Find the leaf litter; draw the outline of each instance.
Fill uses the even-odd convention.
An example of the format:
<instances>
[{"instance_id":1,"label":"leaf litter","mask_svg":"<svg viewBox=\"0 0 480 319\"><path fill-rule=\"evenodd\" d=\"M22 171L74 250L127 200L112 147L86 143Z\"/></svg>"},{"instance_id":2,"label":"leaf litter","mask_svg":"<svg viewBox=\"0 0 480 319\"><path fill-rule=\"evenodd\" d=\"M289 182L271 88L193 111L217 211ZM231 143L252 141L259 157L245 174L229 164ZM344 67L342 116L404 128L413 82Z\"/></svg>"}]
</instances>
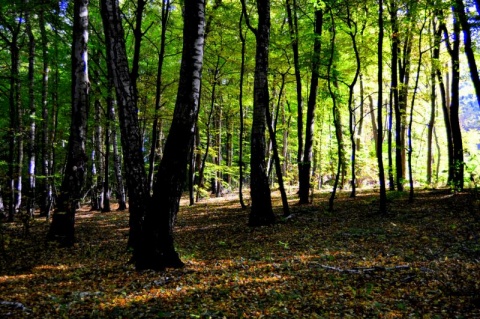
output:
<instances>
[{"instance_id":1,"label":"leaf litter","mask_svg":"<svg viewBox=\"0 0 480 319\"><path fill-rule=\"evenodd\" d=\"M30 232L25 236L21 223L1 224L3 252L0 256L0 317L15 318L302 318L480 318L480 218L477 199L469 192L450 194L448 190L418 192L414 203L408 203L408 194L397 194L389 204L389 213L381 216L375 212L379 195L372 192L361 193L354 199L350 199L347 193L339 192L334 213L326 210L329 193L317 193L313 205L296 206L294 196L290 198L292 217L281 219L282 210L279 196L273 197L279 223L269 227L247 228L248 210L242 210L235 198L210 199L192 206L181 205L176 228L176 246L186 264L186 268L159 272L148 271L136 272L128 262L132 253L126 249L128 234L128 212L92 213L87 208L78 212L76 227L77 242L73 248L63 249L44 241L49 224L37 217L30 225Z\"/></svg>"}]
</instances>

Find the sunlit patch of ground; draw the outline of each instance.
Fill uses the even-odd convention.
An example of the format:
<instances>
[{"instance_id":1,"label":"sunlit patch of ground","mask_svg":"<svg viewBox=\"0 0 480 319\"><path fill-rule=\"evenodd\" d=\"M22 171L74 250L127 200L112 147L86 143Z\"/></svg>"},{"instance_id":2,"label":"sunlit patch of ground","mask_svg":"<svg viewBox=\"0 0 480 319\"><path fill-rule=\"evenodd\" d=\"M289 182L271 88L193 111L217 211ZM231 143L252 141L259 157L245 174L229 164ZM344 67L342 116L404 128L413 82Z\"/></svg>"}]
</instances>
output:
<instances>
[{"instance_id":1,"label":"sunlit patch of ground","mask_svg":"<svg viewBox=\"0 0 480 319\"><path fill-rule=\"evenodd\" d=\"M248 210L241 210L236 193L220 198L205 199L193 206L188 206L188 199L183 199L176 230L176 245L187 267L179 270L136 272L128 262L131 256L126 247L128 236L128 212L93 213L85 206L77 214L76 232L77 242L73 248L61 249L44 240L49 225L42 219L33 220L29 235L24 236L21 223L2 224L4 253L0 252L0 317L29 318L267 318L480 318L480 218L477 199L467 193L453 195L446 191L418 192L415 204L408 204L408 194L389 193L389 214L377 215L378 195L374 193L362 193L355 199L350 199L347 193L340 192L333 212L326 211L329 193L317 193L313 205L297 206L293 193L290 198L292 218L283 219L278 194L274 194L275 211L278 216L277 225L252 229L247 227Z\"/></svg>"}]
</instances>

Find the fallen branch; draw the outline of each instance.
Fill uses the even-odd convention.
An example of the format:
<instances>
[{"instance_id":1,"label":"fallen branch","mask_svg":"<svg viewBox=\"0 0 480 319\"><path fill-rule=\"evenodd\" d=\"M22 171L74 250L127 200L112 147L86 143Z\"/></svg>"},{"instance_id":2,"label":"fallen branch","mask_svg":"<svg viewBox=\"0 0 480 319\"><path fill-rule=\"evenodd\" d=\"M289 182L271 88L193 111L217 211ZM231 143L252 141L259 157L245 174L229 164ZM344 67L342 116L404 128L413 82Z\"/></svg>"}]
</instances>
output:
<instances>
[{"instance_id":1,"label":"fallen branch","mask_svg":"<svg viewBox=\"0 0 480 319\"><path fill-rule=\"evenodd\" d=\"M30 312L30 309L26 307L26 306L19 302L7 301L0 301L0 306L4 306L9 308L22 310L22 311L26 312Z\"/></svg>"},{"instance_id":2,"label":"fallen branch","mask_svg":"<svg viewBox=\"0 0 480 319\"><path fill-rule=\"evenodd\" d=\"M339 272L348 273L361 274L365 273L369 273L377 271L390 271L405 270L409 270L411 266L407 265L400 265L392 267L375 266L373 267L357 267L348 269L344 269L339 267L335 267L321 264L320 267L324 269L331 270Z\"/></svg>"}]
</instances>

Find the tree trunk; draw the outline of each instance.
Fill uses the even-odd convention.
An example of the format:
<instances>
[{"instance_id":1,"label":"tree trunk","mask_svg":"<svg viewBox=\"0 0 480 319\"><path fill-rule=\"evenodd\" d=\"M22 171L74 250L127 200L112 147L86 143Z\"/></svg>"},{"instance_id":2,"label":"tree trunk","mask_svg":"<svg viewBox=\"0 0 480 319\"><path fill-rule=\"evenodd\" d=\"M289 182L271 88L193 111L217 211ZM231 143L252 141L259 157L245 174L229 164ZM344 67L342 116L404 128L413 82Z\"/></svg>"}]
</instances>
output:
<instances>
[{"instance_id":1,"label":"tree trunk","mask_svg":"<svg viewBox=\"0 0 480 319\"><path fill-rule=\"evenodd\" d=\"M335 70L331 71L334 67L333 63L335 50L335 44L336 34L335 23L333 13L330 9L331 26L330 55L328 63L327 72L328 89L331 97L333 106L332 107L333 120L334 124L337 143L337 166L333 188L329 200L329 206L328 210L333 212L334 208L334 201L336 194L338 186L342 163L342 150L343 152L342 143L342 130L340 121L339 116L340 114L337 103L337 92L336 79L334 74ZM335 87L335 90L332 88Z\"/></svg>"},{"instance_id":2,"label":"tree trunk","mask_svg":"<svg viewBox=\"0 0 480 319\"><path fill-rule=\"evenodd\" d=\"M314 120L318 88L319 72L320 65L321 41L323 21L323 10L320 9L315 11L315 27L314 31L315 35L312 60L312 73L310 87L310 91L308 100L306 126L305 139L305 144L303 158L299 167L299 204L305 204L309 203L309 199L311 176L314 130Z\"/></svg>"},{"instance_id":3,"label":"tree trunk","mask_svg":"<svg viewBox=\"0 0 480 319\"><path fill-rule=\"evenodd\" d=\"M396 179L397 187L400 192L404 190L403 184L405 180L406 166L406 138L407 116L407 103L409 86L410 76L412 41L412 31L410 26L405 31L405 39L403 44L402 55L398 60L399 66L399 100L400 122L400 144L396 146L396 172L397 170ZM411 14L412 9L410 8L407 15L407 19L412 19Z\"/></svg>"},{"instance_id":4,"label":"tree trunk","mask_svg":"<svg viewBox=\"0 0 480 319\"><path fill-rule=\"evenodd\" d=\"M114 172L116 183L116 188L118 207L118 211L123 211L127 209L125 188L123 179L121 159L118 149L117 128L115 124L116 122L116 118L114 106L114 101L110 93L107 99L108 115L109 122L113 124L111 131L112 144L113 152L113 160Z\"/></svg>"},{"instance_id":5,"label":"tree trunk","mask_svg":"<svg viewBox=\"0 0 480 319\"><path fill-rule=\"evenodd\" d=\"M377 150L376 155L377 155L379 175L380 193L379 212L384 215L387 211L387 203L385 181L383 159L382 151L383 129L382 117L383 109L382 105L383 101L383 49L384 26L383 13L383 0L379 0L378 25L379 30L378 43L378 51L377 55L378 59L378 75L377 79L378 87L377 115L378 131Z\"/></svg>"},{"instance_id":6,"label":"tree trunk","mask_svg":"<svg viewBox=\"0 0 480 319\"><path fill-rule=\"evenodd\" d=\"M298 34L297 11L297 5L296 0L291 0L287 0L286 3L289 30L293 54L296 85L297 109L297 124L298 146L297 155L298 169L298 173L300 177L302 173L303 147L303 109L302 88L302 84L300 68L300 64L298 42L299 34ZM289 2L293 1L293 5Z\"/></svg>"},{"instance_id":7,"label":"tree trunk","mask_svg":"<svg viewBox=\"0 0 480 319\"><path fill-rule=\"evenodd\" d=\"M416 76L415 85L413 89L408 126L407 137L408 135L408 161L409 183L410 188L409 191L409 202L413 204L414 198L414 186L412 164L412 159L413 147L412 134L413 118L415 102L416 94L419 84L420 72L421 70L423 53L422 48L422 36L426 21L426 15L423 23L419 31L418 50L418 60Z\"/></svg>"},{"instance_id":8,"label":"tree trunk","mask_svg":"<svg viewBox=\"0 0 480 319\"><path fill-rule=\"evenodd\" d=\"M2 19L2 23L5 30L1 30L0 37L6 44L9 49L10 59L9 90L9 114L10 126L7 134L8 140L8 168L7 175L8 183L6 191L7 195L6 202L8 205L8 221L12 222L16 213L16 208L19 206L17 200L19 199L16 187L22 184L17 180L22 178L18 175L21 164L18 160L18 155L21 152L23 140L21 129L21 101L20 97L19 60L20 56L19 37L21 22L11 24L6 22L3 16L4 12L0 12L0 16ZM12 36L10 40L3 32Z\"/></svg>"},{"instance_id":9,"label":"tree trunk","mask_svg":"<svg viewBox=\"0 0 480 319\"><path fill-rule=\"evenodd\" d=\"M360 62L360 56L357 44L356 38L357 30L356 23L352 19L351 15L350 6L348 6L347 9L348 16L347 19L347 24L349 28L347 32L350 37L352 41L352 45L355 55L355 59L356 67L354 76L351 83L348 85L349 89L348 107L349 111L349 124L351 147L352 152L351 155L351 192L350 197L353 198L356 196L356 154L357 148L356 144L357 140L355 137L355 127L356 123L355 116L355 108L353 107L354 93L354 89L358 78L360 74L361 65ZM361 83L361 106L360 127L363 116L363 83ZM359 137L361 133L361 127L359 130Z\"/></svg>"},{"instance_id":10,"label":"tree trunk","mask_svg":"<svg viewBox=\"0 0 480 319\"><path fill-rule=\"evenodd\" d=\"M453 6L453 10L455 14L456 14L463 31L464 47L465 53L467 57L471 77L473 85L475 90L477 101L480 107L480 80L476 63L474 53L472 46L472 37L469 23L465 12L465 8L463 0L455 0Z\"/></svg>"},{"instance_id":11,"label":"tree trunk","mask_svg":"<svg viewBox=\"0 0 480 319\"><path fill-rule=\"evenodd\" d=\"M173 239L173 229L185 180L187 166L190 155L191 147L198 110L203 61L205 21L205 2L201 0L185 2L184 11L184 22L182 60L180 74L180 79L172 124L166 141L164 154L157 173L153 189L153 195L150 209L145 217L142 254L136 263L137 270L146 269L160 270L168 267L178 268L184 266L175 250Z\"/></svg>"},{"instance_id":12,"label":"tree trunk","mask_svg":"<svg viewBox=\"0 0 480 319\"><path fill-rule=\"evenodd\" d=\"M162 105L161 102L163 65L165 58L166 37L167 25L171 8L170 4L170 0L162 1L161 10L161 26L160 49L158 56L157 78L157 82L155 96L155 112L152 130L152 138L149 159L148 184L149 190L151 190L153 183L153 179L155 168L155 164L158 157L157 153L160 146L160 141L161 129L161 124L159 125L158 113Z\"/></svg>"},{"instance_id":13,"label":"tree trunk","mask_svg":"<svg viewBox=\"0 0 480 319\"><path fill-rule=\"evenodd\" d=\"M440 90L441 102L444 120L447 139L448 167L448 174L447 183L450 184L452 183L454 174L453 169L453 145L451 125L449 108L448 107L448 101L449 99L447 91L448 79L446 84L444 82L442 73L440 69L440 60L439 62L440 51L441 35L446 29L445 23L442 12L438 9L435 13L435 15L440 21L439 25L435 32L435 40L433 52L433 55L435 63L435 70Z\"/></svg>"},{"instance_id":14,"label":"tree trunk","mask_svg":"<svg viewBox=\"0 0 480 319\"><path fill-rule=\"evenodd\" d=\"M105 128L104 145L105 149L104 156L104 168L103 191L103 197L102 208L102 212L111 212L110 199L110 149L111 133L111 129L112 121L110 120L108 107L109 106L107 101L107 108L105 124Z\"/></svg>"},{"instance_id":15,"label":"tree trunk","mask_svg":"<svg viewBox=\"0 0 480 319\"><path fill-rule=\"evenodd\" d=\"M36 179L36 155L37 155L35 142L36 140L36 112L35 89L34 73L35 71L35 59L36 41L32 29L30 17L30 12L27 12L26 21L27 34L29 39L29 52L28 75L29 116L28 144L28 148L27 152L28 156L28 167L27 202L27 213L29 217L33 217L35 209Z\"/></svg>"},{"instance_id":16,"label":"tree trunk","mask_svg":"<svg viewBox=\"0 0 480 319\"><path fill-rule=\"evenodd\" d=\"M86 155L87 125L89 101L89 93L90 85L88 77L88 58L87 54L88 34L88 0L74 1L73 39L72 50L72 105L70 135L69 137L67 161L60 193L57 202L57 206L49 229L48 239L57 241L64 246L72 246L74 243L74 235L75 213L80 200L85 181L85 176L87 168L86 163L88 159Z\"/></svg>"},{"instance_id":17,"label":"tree trunk","mask_svg":"<svg viewBox=\"0 0 480 319\"><path fill-rule=\"evenodd\" d=\"M430 103L431 106L430 111L430 117L427 129L427 172L426 177L427 185L432 186L432 175L433 153L433 137L435 121L436 105L436 69L438 62L440 42L440 38L437 36L435 22L432 26L431 34L433 34L433 44L432 41L432 36L430 39L430 45L434 48L432 52L431 61L430 86L431 84Z\"/></svg>"},{"instance_id":18,"label":"tree trunk","mask_svg":"<svg viewBox=\"0 0 480 319\"><path fill-rule=\"evenodd\" d=\"M461 129L459 119L459 109L460 103L459 98L460 68L459 54L460 50L460 25L458 17L454 15L453 28L453 43L449 51L451 58L451 69L452 77L451 84L450 119L452 133L453 149L453 166L454 164L453 185L454 189L462 192L464 183L463 179L464 177L464 170L463 147Z\"/></svg>"},{"instance_id":19,"label":"tree trunk","mask_svg":"<svg viewBox=\"0 0 480 319\"><path fill-rule=\"evenodd\" d=\"M51 208L53 204L53 196L52 185L50 175L51 150L49 137L50 135L49 123L51 117L49 113L48 100L49 66L48 41L45 25L44 8L42 7L39 14L39 24L42 48L42 72L41 99L42 116L40 144L41 170L42 179L39 186L39 193L41 194L40 209L40 215L49 219Z\"/></svg>"},{"instance_id":20,"label":"tree trunk","mask_svg":"<svg viewBox=\"0 0 480 319\"><path fill-rule=\"evenodd\" d=\"M290 213L288 201L284 186L283 178L280 160L278 152L278 148L276 140L276 135L274 129L272 125L272 121L270 113L266 111L266 121L268 128L270 139L272 144L273 158L279 186L282 201L283 211L284 212L283 216L286 217L290 215Z\"/></svg>"},{"instance_id":21,"label":"tree trunk","mask_svg":"<svg viewBox=\"0 0 480 319\"><path fill-rule=\"evenodd\" d=\"M101 0L101 11L106 43L108 73L114 84L118 105L122 145L129 198L129 217L130 232L128 245L133 248L133 260L138 261L141 248L141 242L142 222L147 210L150 197L148 192L148 188L142 150L142 140L138 116L137 99L135 90L129 72L129 68L125 45L123 25L117 0Z\"/></svg>"},{"instance_id":22,"label":"tree trunk","mask_svg":"<svg viewBox=\"0 0 480 319\"><path fill-rule=\"evenodd\" d=\"M392 97L393 95L391 93L390 98L390 103L385 105L388 105L387 110L387 120L388 122L387 127L387 131L388 137L387 135L388 143L388 171L389 187L390 191L394 191L395 189L395 180L394 176L393 169L392 145L393 144L392 137L393 115L393 106Z\"/></svg>"},{"instance_id":23,"label":"tree trunk","mask_svg":"<svg viewBox=\"0 0 480 319\"><path fill-rule=\"evenodd\" d=\"M256 37L256 46L254 84L253 121L251 135L251 181L250 185L252 206L249 216L248 226L257 226L270 225L275 222L275 216L272 209L271 196L266 169L265 154L266 145L265 140L266 112L268 112L269 99L268 84L268 72L270 29L270 0L260 0L257 2L258 20L258 28L254 29L250 24L246 11L245 0L241 1L247 24Z\"/></svg>"},{"instance_id":24,"label":"tree trunk","mask_svg":"<svg viewBox=\"0 0 480 319\"><path fill-rule=\"evenodd\" d=\"M396 184L399 191L403 191L402 177L403 177L401 152L402 144L401 128L402 124L402 112L400 107L399 94L400 89L398 81L399 78L398 73L398 66L400 46L400 37L397 12L398 14L398 8L395 0L390 0L390 22L392 30L392 34L391 39L392 39L391 72L391 88L390 110L394 109L395 123L395 160L396 176L395 184L391 180L390 183L390 189L393 190L395 185ZM389 162L389 176L394 176L390 172L392 166ZM390 134L393 127L389 126ZM390 138L389 136L389 145L391 145Z\"/></svg>"},{"instance_id":25,"label":"tree trunk","mask_svg":"<svg viewBox=\"0 0 480 319\"><path fill-rule=\"evenodd\" d=\"M379 149L378 148L378 145L377 145L379 141L378 134L378 130L376 122L374 108L372 95L369 95L369 105L371 118L372 126L373 140L375 144L375 150Z\"/></svg>"},{"instance_id":26,"label":"tree trunk","mask_svg":"<svg viewBox=\"0 0 480 319\"><path fill-rule=\"evenodd\" d=\"M240 127L239 134L239 191L239 199L242 209L246 209L247 206L245 205L243 197L243 171L245 164L243 161L243 150L244 128L244 120L243 97L243 86L245 69L246 41L246 35L243 34L242 27L242 21L244 16L243 9L239 21L239 35L242 44L241 49L241 67L240 71L239 92Z\"/></svg>"}]
</instances>

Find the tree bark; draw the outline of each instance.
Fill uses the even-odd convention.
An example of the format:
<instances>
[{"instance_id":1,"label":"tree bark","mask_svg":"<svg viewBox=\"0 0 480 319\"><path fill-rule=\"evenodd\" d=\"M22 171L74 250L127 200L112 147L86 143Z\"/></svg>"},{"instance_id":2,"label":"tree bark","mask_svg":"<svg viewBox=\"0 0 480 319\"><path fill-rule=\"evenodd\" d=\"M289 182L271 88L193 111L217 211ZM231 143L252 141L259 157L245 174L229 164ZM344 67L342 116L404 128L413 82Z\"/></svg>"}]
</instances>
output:
<instances>
[{"instance_id":1,"label":"tree bark","mask_svg":"<svg viewBox=\"0 0 480 319\"><path fill-rule=\"evenodd\" d=\"M239 93L240 126L239 135L239 192L239 199L242 209L246 209L247 206L245 205L243 197L243 171L245 164L243 161L243 150L244 128L244 119L243 96L243 86L245 70L246 40L246 35L243 34L242 25L244 15L243 9L239 21L239 36L242 44L241 47L241 66L240 70Z\"/></svg>"},{"instance_id":2,"label":"tree bark","mask_svg":"<svg viewBox=\"0 0 480 319\"><path fill-rule=\"evenodd\" d=\"M382 215L387 212L387 203L385 181L383 159L382 152L383 130L382 116L383 110L382 104L383 102L383 50L384 26L383 11L383 0L379 0L378 21L379 34L378 39L378 50L377 54L378 60L378 75L377 79L378 87L377 116L378 137L376 153L377 155L379 175L380 192L379 211Z\"/></svg>"},{"instance_id":3,"label":"tree bark","mask_svg":"<svg viewBox=\"0 0 480 319\"><path fill-rule=\"evenodd\" d=\"M453 149L453 166L454 164L453 173L453 186L456 191L462 191L464 184L463 177L464 179L464 169L463 144L461 130L459 119L459 109L460 103L459 98L460 68L459 51L460 53L460 22L454 11L453 26L453 43L451 47L449 47L449 51L451 58L451 68L452 78L450 95L451 93L450 110L450 121L452 133Z\"/></svg>"},{"instance_id":4,"label":"tree bark","mask_svg":"<svg viewBox=\"0 0 480 319\"><path fill-rule=\"evenodd\" d=\"M138 117L137 96L130 75L124 37L124 32L119 8L117 0L101 0L101 11L106 43L108 73L114 84L116 94L119 113L122 147L129 199L129 221L130 229L128 246L133 248L133 261L137 261L141 250L141 243L142 221L145 216L150 198L148 188L145 169L143 161L141 132Z\"/></svg>"},{"instance_id":5,"label":"tree bark","mask_svg":"<svg viewBox=\"0 0 480 319\"><path fill-rule=\"evenodd\" d=\"M299 172L299 204L305 204L309 203L309 199L311 175L313 148L314 130L314 121L318 88L320 62L321 45L321 41L323 21L323 10L321 9L315 11L315 25L314 29L315 37L313 49L312 64L312 72L308 102L306 123L305 144L302 161Z\"/></svg>"},{"instance_id":6,"label":"tree bark","mask_svg":"<svg viewBox=\"0 0 480 319\"><path fill-rule=\"evenodd\" d=\"M53 197L50 173L50 158L51 152L49 135L50 136L49 124L50 118L48 103L48 98L49 68L48 39L45 26L46 25L44 8L41 7L39 15L39 23L42 51L42 75L41 96L42 120L41 125L40 142L41 172L42 178L39 186L39 193L41 194L40 209L40 215L49 219L51 207L53 203Z\"/></svg>"},{"instance_id":7,"label":"tree bark","mask_svg":"<svg viewBox=\"0 0 480 319\"><path fill-rule=\"evenodd\" d=\"M351 15L350 6L347 6L347 24L349 28L347 32L352 41L352 45L355 55L356 68L352 82L348 85L349 91L348 105L349 113L349 124L351 147L352 152L351 155L351 190L350 197L353 198L356 196L356 154L357 148L356 144L357 140L355 137L355 108L353 107L354 89L360 74L361 65L360 56L356 40L357 30L357 24L353 20ZM359 135L361 134L361 124L363 116L363 83L360 83L361 91L361 109Z\"/></svg>"},{"instance_id":8,"label":"tree bark","mask_svg":"<svg viewBox=\"0 0 480 319\"><path fill-rule=\"evenodd\" d=\"M145 217L143 242L141 258L136 261L137 270L146 269L160 270L168 267L177 268L184 265L174 248L173 229L185 180L188 161L190 157L191 145L194 134L195 123L198 111L203 61L205 22L205 2L201 0L185 2L184 11L183 50L179 84L173 119L165 146L164 154L158 170L153 188L153 194L150 209Z\"/></svg>"},{"instance_id":9,"label":"tree bark","mask_svg":"<svg viewBox=\"0 0 480 319\"><path fill-rule=\"evenodd\" d=\"M480 107L480 80L477 65L475 59L474 52L472 46L472 38L470 26L468 19L465 12L465 8L463 0L455 0L453 6L454 13L456 14L460 24L463 31L464 47L465 53L467 57L471 77L475 90L477 101Z\"/></svg>"},{"instance_id":10,"label":"tree bark","mask_svg":"<svg viewBox=\"0 0 480 319\"><path fill-rule=\"evenodd\" d=\"M88 0L74 1L74 10L72 54L72 105L70 135L69 139L67 161L60 193L57 202L56 210L54 214L48 235L48 239L57 241L64 246L72 246L74 243L74 235L75 213L80 201L82 190L84 186L85 180L87 158L86 153L87 125L89 102L89 95L90 85L88 77L88 55L87 51L88 37Z\"/></svg>"},{"instance_id":11,"label":"tree bark","mask_svg":"<svg viewBox=\"0 0 480 319\"><path fill-rule=\"evenodd\" d=\"M162 105L161 103L162 83L163 65L165 58L166 37L167 25L171 8L170 4L170 0L162 1L161 10L161 26L160 49L158 56L157 79L155 98L155 112L152 130L152 138L149 159L148 184L150 190L153 185L153 179L155 168L155 164L158 157L157 153L160 146L159 142L161 133L161 126L159 123L158 114Z\"/></svg>"},{"instance_id":12,"label":"tree bark","mask_svg":"<svg viewBox=\"0 0 480 319\"><path fill-rule=\"evenodd\" d=\"M296 0L291 0L287 0L286 5L289 29L290 36L294 60L294 67L296 87L297 109L297 124L298 146L297 155L298 169L298 173L300 177L302 173L302 164L304 150L303 149L303 109L302 86L302 81L301 77L298 41L299 36L298 31L297 4ZM289 2L293 1L293 3Z\"/></svg>"},{"instance_id":13,"label":"tree bark","mask_svg":"<svg viewBox=\"0 0 480 319\"><path fill-rule=\"evenodd\" d=\"M28 135L28 147L27 151L28 159L28 172L27 197L27 213L29 217L33 217L35 209L36 181L36 164L37 150L35 140L36 142L36 112L35 89L35 81L34 76L35 68L36 46L36 40L33 33L29 10L26 14L26 31L29 39L29 43L28 84L29 108L29 127L27 137Z\"/></svg>"},{"instance_id":14,"label":"tree bark","mask_svg":"<svg viewBox=\"0 0 480 319\"><path fill-rule=\"evenodd\" d=\"M266 145L265 140L266 114L268 111L269 100L268 83L268 62L270 31L270 0L261 0L257 1L258 20L258 25L257 29L253 28L250 24L246 11L245 0L241 1L247 24L256 37L256 49L255 62L254 85L253 119L251 135L251 181L250 185L252 206L249 216L248 226L259 226L270 225L275 222L275 216L272 209L271 196L266 169L265 154Z\"/></svg>"}]
</instances>

